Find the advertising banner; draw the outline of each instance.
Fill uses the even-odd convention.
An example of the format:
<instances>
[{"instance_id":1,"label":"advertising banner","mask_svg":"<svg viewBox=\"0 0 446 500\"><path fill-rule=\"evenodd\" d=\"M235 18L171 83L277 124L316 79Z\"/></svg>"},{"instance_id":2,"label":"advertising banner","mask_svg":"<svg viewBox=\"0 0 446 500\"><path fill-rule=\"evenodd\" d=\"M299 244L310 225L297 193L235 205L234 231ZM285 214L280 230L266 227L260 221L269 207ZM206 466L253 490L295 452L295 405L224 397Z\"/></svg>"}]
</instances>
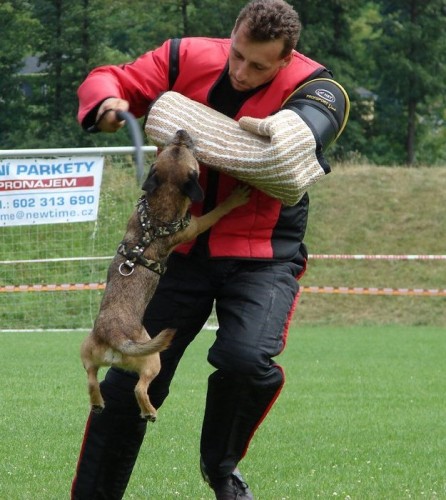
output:
<instances>
[{"instance_id":1,"label":"advertising banner","mask_svg":"<svg viewBox=\"0 0 446 500\"><path fill-rule=\"evenodd\" d=\"M34 158L0 160L0 226L11 226L76 222L93 221L97 219L104 158L100 156L82 157L63 157L50 159Z\"/></svg>"}]
</instances>

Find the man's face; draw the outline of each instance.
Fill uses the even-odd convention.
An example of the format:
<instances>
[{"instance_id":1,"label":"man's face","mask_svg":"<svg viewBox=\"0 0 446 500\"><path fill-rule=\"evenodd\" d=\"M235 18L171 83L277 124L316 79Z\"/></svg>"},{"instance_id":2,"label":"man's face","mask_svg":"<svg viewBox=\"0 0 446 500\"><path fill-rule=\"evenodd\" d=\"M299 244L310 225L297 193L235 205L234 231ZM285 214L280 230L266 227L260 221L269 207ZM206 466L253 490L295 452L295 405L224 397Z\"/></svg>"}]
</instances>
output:
<instances>
[{"instance_id":1,"label":"man's face","mask_svg":"<svg viewBox=\"0 0 446 500\"><path fill-rule=\"evenodd\" d=\"M290 63L292 56L289 55L283 58L281 55L283 48L283 40L273 40L265 42L259 42L250 40L246 35L246 29L243 22L239 27L237 31L233 31L231 37L232 43L229 58L229 73L231 84L235 90L242 91L246 91L257 87L272 80L281 69L285 67Z\"/></svg>"}]
</instances>

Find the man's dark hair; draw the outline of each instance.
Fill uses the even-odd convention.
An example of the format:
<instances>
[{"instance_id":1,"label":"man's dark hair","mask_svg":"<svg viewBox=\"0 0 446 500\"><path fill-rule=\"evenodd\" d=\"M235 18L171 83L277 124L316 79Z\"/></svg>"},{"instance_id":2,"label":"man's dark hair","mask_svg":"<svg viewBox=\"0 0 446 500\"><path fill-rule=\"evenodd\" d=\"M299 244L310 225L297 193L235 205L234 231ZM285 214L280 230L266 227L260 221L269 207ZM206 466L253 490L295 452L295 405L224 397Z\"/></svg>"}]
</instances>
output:
<instances>
[{"instance_id":1,"label":"man's dark hair","mask_svg":"<svg viewBox=\"0 0 446 500\"><path fill-rule=\"evenodd\" d=\"M284 48L281 56L285 57L295 48L300 36L302 26L298 14L293 7L283 0L253 0L240 11L233 30L236 32L242 23L247 27L248 35L251 40L261 42L282 39L284 43Z\"/></svg>"}]
</instances>

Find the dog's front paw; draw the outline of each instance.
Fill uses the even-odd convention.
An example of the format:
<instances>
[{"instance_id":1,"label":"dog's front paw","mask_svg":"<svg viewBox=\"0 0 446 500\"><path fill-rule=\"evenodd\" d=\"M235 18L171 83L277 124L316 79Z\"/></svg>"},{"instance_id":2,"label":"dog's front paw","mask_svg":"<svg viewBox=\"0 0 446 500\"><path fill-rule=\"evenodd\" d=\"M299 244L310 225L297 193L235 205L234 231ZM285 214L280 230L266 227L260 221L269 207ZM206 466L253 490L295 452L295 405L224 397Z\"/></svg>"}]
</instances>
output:
<instances>
[{"instance_id":1,"label":"dog's front paw","mask_svg":"<svg viewBox=\"0 0 446 500\"><path fill-rule=\"evenodd\" d=\"M100 405L95 404L91 406L91 411L96 414L101 414L104 409L104 407Z\"/></svg>"},{"instance_id":2,"label":"dog's front paw","mask_svg":"<svg viewBox=\"0 0 446 500\"><path fill-rule=\"evenodd\" d=\"M242 184L238 184L227 198L224 203L226 202L230 208L235 208L245 204L249 201L251 193L251 189L249 186Z\"/></svg>"}]
</instances>

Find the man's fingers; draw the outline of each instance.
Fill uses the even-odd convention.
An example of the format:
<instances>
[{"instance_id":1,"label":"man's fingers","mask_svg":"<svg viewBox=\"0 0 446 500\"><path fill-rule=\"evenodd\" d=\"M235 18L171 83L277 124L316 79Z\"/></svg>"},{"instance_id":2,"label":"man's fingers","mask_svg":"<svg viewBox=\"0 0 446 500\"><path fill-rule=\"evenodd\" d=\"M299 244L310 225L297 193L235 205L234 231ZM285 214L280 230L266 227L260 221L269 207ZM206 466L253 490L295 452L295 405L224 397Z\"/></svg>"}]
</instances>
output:
<instances>
[{"instance_id":1,"label":"man's fingers","mask_svg":"<svg viewBox=\"0 0 446 500\"><path fill-rule=\"evenodd\" d=\"M125 119L122 115L128 110L129 106L128 102L121 99L111 98L105 100L99 108L95 125L100 130L104 132L115 132L125 125Z\"/></svg>"}]
</instances>

